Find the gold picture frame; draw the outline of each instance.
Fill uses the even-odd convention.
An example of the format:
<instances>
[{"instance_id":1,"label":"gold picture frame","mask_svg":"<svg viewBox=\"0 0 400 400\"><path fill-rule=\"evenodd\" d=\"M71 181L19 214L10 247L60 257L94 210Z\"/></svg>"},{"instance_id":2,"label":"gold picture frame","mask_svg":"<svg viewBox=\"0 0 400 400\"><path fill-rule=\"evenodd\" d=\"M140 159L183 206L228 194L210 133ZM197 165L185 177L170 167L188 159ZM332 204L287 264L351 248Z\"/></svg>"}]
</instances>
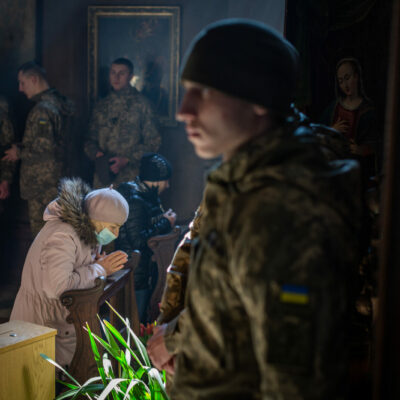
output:
<instances>
[{"instance_id":1,"label":"gold picture frame","mask_svg":"<svg viewBox=\"0 0 400 400\"><path fill-rule=\"evenodd\" d=\"M98 99L105 96L109 90L108 71L113 60L120 57L126 57L134 63L134 78L131 84L148 97L161 124L168 126L176 126L175 115L178 105L178 74L180 39L180 6L88 6L88 97L90 110Z\"/></svg>"}]
</instances>

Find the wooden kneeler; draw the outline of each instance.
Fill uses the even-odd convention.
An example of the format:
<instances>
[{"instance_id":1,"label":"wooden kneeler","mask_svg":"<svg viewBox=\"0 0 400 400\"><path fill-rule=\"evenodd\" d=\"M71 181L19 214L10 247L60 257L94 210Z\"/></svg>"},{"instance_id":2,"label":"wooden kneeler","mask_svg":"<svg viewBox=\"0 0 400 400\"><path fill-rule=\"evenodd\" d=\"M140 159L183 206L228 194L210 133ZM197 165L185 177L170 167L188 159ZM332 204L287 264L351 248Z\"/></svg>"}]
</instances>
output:
<instances>
[{"instance_id":1,"label":"wooden kneeler","mask_svg":"<svg viewBox=\"0 0 400 400\"><path fill-rule=\"evenodd\" d=\"M175 226L171 232L167 234L152 237L147 241L148 247L153 251L152 261L157 262L158 276L156 286L152 294L149 306L149 317L151 322L155 321L160 313L159 306L164 289L166 281L167 270L173 258L179 237L182 229L178 226Z\"/></svg>"},{"instance_id":2,"label":"wooden kneeler","mask_svg":"<svg viewBox=\"0 0 400 400\"><path fill-rule=\"evenodd\" d=\"M135 251L125 268L117 272L106 278L102 277L96 278L94 287L89 289L82 289L70 290L63 293L60 298L63 305L67 308L70 313L67 318L67 323L73 323L76 331L76 349L69 370L70 374L80 383L84 383L88 378L99 375L91 347L88 333L84 328L88 322L92 332L101 337L101 331L99 322L97 317L101 305L108 301L124 318L128 316L133 331L139 336L139 323L134 286L134 281L133 270L138 264L140 257L140 252ZM116 327L118 317L110 310L110 323ZM102 346L98 346L100 351Z\"/></svg>"}]
</instances>

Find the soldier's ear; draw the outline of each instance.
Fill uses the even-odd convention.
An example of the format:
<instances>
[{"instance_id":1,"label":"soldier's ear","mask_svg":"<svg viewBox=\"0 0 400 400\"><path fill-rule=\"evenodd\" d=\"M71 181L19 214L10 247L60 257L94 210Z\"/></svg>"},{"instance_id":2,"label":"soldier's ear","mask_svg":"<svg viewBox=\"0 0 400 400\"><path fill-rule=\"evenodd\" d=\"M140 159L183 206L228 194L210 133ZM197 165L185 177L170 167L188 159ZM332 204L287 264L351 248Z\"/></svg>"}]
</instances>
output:
<instances>
[{"instance_id":1,"label":"soldier's ear","mask_svg":"<svg viewBox=\"0 0 400 400\"><path fill-rule=\"evenodd\" d=\"M34 74L32 74L30 78L31 78L31 82L34 84L37 84L39 81L39 76Z\"/></svg>"}]
</instances>

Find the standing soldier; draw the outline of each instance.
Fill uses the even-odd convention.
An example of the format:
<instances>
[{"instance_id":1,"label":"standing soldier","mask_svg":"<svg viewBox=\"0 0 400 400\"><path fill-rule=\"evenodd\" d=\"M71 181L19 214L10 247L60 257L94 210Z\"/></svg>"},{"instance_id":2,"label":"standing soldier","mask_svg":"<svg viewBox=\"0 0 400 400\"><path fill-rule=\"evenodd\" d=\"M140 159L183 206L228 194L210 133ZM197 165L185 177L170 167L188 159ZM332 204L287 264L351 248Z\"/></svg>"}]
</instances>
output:
<instances>
[{"instance_id":1,"label":"standing soldier","mask_svg":"<svg viewBox=\"0 0 400 400\"><path fill-rule=\"evenodd\" d=\"M347 366L347 332L352 303L351 282L358 263L361 225L360 173L355 160L327 160L311 130L288 117L297 81L297 52L292 45L266 25L248 20L225 20L208 26L193 41L182 64L181 76L186 92L176 118L185 123L187 135L198 156L207 160L222 155L222 162L208 174L202 205L203 209L198 234L192 246L184 309L178 320L179 340L176 349L170 348L165 324L158 327L147 347L155 367L166 367L174 376L170 396L172 400L239 399L343 399ZM176 358L165 357L165 345L171 353L177 352Z\"/></svg>"},{"instance_id":2,"label":"standing soldier","mask_svg":"<svg viewBox=\"0 0 400 400\"><path fill-rule=\"evenodd\" d=\"M95 162L94 187L100 187L112 183L117 184L133 180L138 174L139 163L143 154L147 152L156 152L160 146L161 138L156 126L155 118L149 102L138 90L129 84L133 76L133 65L131 61L125 58L118 58L111 64L109 78L112 89L110 93L96 104L93 113L89 131L89 138L85 144L85 151L88 157Z\"/></svg>"},{"instance_id":3,"label":"standing soldier","mask_svg":"<svg viewBox=\"0 0 400 400\"><path fill-rule=\"evenodd\" d=\"M5 151L6 155L2 160L15 161L21 158L20 185L21 197L28 201L30 225L32 234L36 235L44 224L43 213L48 203L57 196L57 188L60 178L64 175L66 150L69 120L74 114L74 105L69 99L62 95L55 89L50 87L46 77L46 71L34 62L28 62L19 67L18 74L19 90L25 94L27 98L36 103L28 115L24 134L22 142L22 146L12 145L11 149Z\"/></svg>"},{"instance_id":4,"label":"standing soldier","mask_svg":"<svg viewBox=\"0 0 400 400\"><path fill-rule=\"evenodd\" d=\"M0 157L2 157L5 151L11 146L14 141L14 129L11 121L9 117L9 109L7 100L2 96L0 96ZM10 194L10 184L11 184L15 168L15 164L11 162L3 161L3 159L0 163L0 215L2 212L2 207L1 200L4 200L8 198Z\"/></svg>"}]
</instances>

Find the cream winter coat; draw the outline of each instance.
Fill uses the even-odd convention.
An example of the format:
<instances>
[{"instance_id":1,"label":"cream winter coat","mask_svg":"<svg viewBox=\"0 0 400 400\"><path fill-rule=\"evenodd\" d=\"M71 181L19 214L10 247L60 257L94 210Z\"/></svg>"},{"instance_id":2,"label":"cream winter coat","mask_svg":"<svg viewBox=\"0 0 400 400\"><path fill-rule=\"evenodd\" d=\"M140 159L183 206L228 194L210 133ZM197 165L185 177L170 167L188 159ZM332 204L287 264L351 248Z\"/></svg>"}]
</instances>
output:
<instances>
[{"instance_id":1,"label":"cream winter coat","mask_svg":"<svg viewBox=\"0 0 400 400\"><path fill-rule=\"evenodd\" d=\"M94 262L94 258L97 246L93 228L87 215L82 208L84 195L90 190L81 180L62 180L59 197L48 205L44 213L45 225L36 237L28 252L23 269L21 285L15 301L10 319L31 322L57 329L56 344L56 361L63 366L71 362L75 348L76 338L74 326L66 322L68 311L61 303L59 299L61 294L67 290L93 287L95 278L106 274L102 266Z\"/></svg>"}]
</instances>

